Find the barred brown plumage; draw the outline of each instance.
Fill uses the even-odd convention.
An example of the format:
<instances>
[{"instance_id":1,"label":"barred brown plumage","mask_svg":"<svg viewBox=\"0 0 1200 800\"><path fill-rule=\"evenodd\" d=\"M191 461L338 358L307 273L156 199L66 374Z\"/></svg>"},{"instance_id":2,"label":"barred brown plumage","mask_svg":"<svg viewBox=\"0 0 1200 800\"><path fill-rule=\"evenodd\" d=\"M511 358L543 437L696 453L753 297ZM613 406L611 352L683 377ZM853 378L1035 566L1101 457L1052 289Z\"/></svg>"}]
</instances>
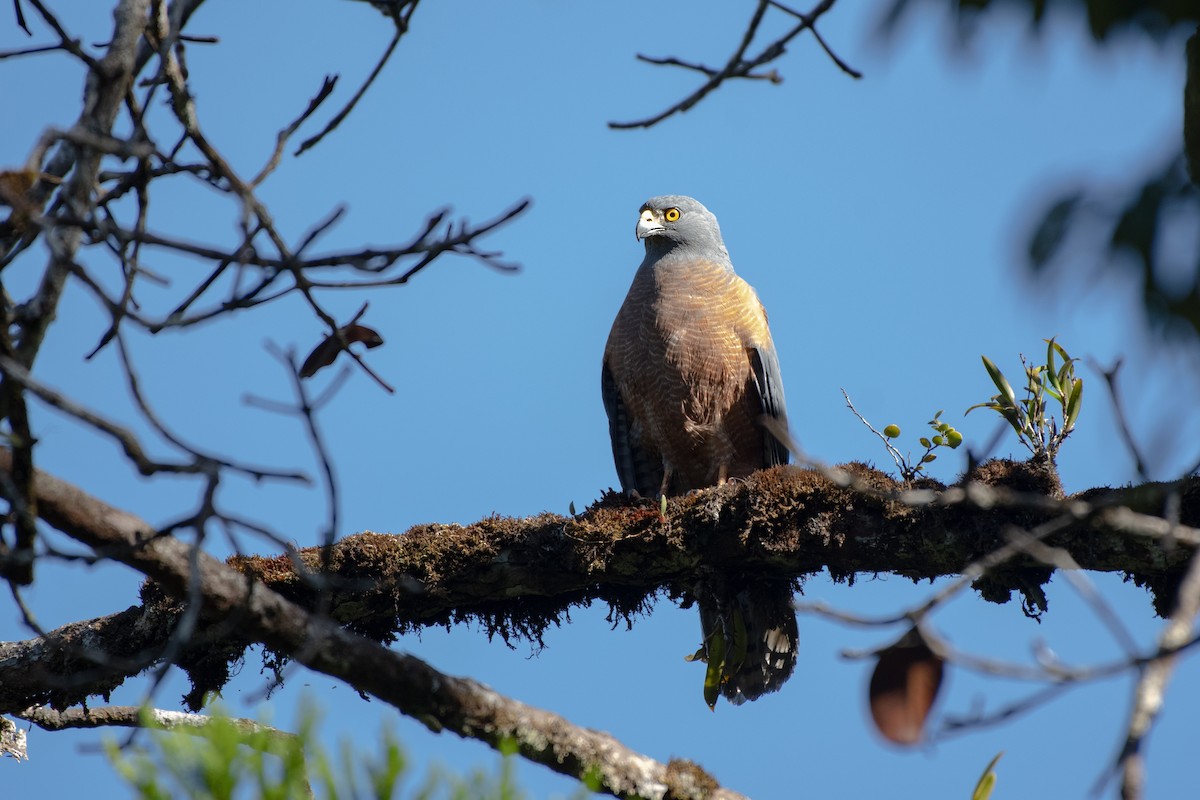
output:
<instances>
[{"instance_id":1,"label":"barred brown plumage","mask_svg":"<svg viewBox=\"0 0 1200 800\"><path fill-rule=\"evenodd\" d=\"M764 310L753 289L734 272L715 217L699 202L687 196L661 196L642 205L636 235L645 242L646 254L612 326L603 357L602 393L608 417L615 464L623 490L647 497L678 494L719 484L788 461L788 451L759 422L766 415L787 427L786 410L778 361ZM718 586L697 587L706 649L715 631L732 641L736 621L745 625L750 657L722 681L722 694L736 703L778 688L795 666L796 626L788 595L770 594L774 602L749 602L745 587L723 576Z\"/></svg>"}]
</instances>

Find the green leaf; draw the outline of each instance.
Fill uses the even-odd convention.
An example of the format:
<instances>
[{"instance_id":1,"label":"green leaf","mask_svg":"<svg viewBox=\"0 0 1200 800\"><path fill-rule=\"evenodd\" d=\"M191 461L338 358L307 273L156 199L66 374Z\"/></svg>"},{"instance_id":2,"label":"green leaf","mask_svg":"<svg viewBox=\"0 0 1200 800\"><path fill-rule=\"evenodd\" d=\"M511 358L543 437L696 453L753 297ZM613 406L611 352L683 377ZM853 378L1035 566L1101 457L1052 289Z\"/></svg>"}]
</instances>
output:
<instances>
[{"instance_id":1,"label":"green leaf","mask_svg":"<svg viewBox=\"0 0 1200 800\"><path fill-rule=\"evenodd\" d=\"M703 686L703 693L704 699L710 710L714 710L719 696L721 681L723 677L725 661L726 643L724 636L718 631L714 631L707 644L708 656L706 673Z\"/></svg>"},{"instance_id":2,"label":"green leaf","mask_svg":"<svg viewBox=\"0 0 1200 800\"><path fill-rule=\"evenodd\" d=\"M1074 379L1074 373L1073 362L1066 362L1060 370L1058 377L1059 384L1064 395L1066 395L1070 389Z\"/></svg>"},{"instance_id":3,"label":"green leaf","mask_svg":"<svg viewBox=\"0 0 1200 800\"><path fill-rule=\"evenodd\" d=\"M988 764L976 785L972 795L972 800L989 800L995 785L997 778L994 768L997 763L1004 753L1001 750Z\"/></svg>"},{"instance_id":4,"label":"green leaf","mask_svg":"<svg viewBox=\"0 0 1200 800\"><path fill-rule=\"evenodd\" d=\"M1011 409L999 409L999 413L1010 423L1019 436L1025 436L1027 424L1016 408Z\"/></svg>"},{"instance_id":5,"label":"green leaf","mask_svg":"<svg viewBox=\"0 0 1200 800\"><path fill-rule=\"evenodd\" d=\"M987 402L985 403L981 403L975 404L970 407L964 412L964 416L972 410L979 408L987 408L998 411L1001 411L1001 406L994 402Z\"/></svg>"},{"instance_id":6,"label":"green leaf","mask_svg":"<svg viewBox=\"0 0 1200 800\"><path fill-rule=\"evenodd\" d=\"M1001 371L985 356L981 356L984 366L992 380L999 390L1003 399L1007 401L1007 405L1014 408L1016 404L1015 392Z\"/></svg>"},{"instance_id":7,"label":"green leaf","mask_svg":"<svg viewBox=\"0 0 1200 800\"><path fill-rule=\"evenodd\" d=\"M932 453L929 453L924 456L919 463L923 464L931 462L937 459L936 455Z\"/></svg>"},{"instance_id":8,"label":"green leaf","mask_svg":"<svg viewBox=\"0 0 1200 800\"><path fill-rule=\"evenodd\" d=\"M932 446L930 440L924 437L920 437L919 441L922 446L928 449Z\"/></svg>"},{"instance_id":9,"label":"green leaf","mask_svg":"<svg viewBox=\"0 0 1200 800\"><path fill-rule=\"evenodd\" d=\"M1064 431L1072 429L1081 409L1083 379L1077 377L1073 382L1070 395L1066 404L1065 410Z\"/></svg>"},{"instance_id":10,"label":"green leaf","mask_svg":"<svg viewBox=\"0 0 1200 800\"><path fill-rule=\"evenodd\" d=\"M1051 351L1056 352L1066 363L1074 360L1069 355L1062 346L1055 341L1056 337L1055 337L1048 340L1046 340L1048 345L1048 352ZM1049 364L1050 359L1048 359Z\"/></svg>"}]
</instances>

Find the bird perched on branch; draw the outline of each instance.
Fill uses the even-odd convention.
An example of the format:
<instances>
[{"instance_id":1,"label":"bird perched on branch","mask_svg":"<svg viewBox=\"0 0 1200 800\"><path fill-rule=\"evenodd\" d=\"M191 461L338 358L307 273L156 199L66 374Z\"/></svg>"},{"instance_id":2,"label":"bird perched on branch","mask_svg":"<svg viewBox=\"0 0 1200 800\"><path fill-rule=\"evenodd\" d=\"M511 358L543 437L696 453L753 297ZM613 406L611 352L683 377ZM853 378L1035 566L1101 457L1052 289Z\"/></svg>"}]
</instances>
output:
<instances>
[{"instance_id":1,"label":"bird perched on branch","mask_svg":"<svg viewBox=\"0 0 1200 800\"><path fill-rule=\"evenodd\" d=\"M610 332L603 359L602 388L618 478L624 491L647 497L674 495L719 484L788 461L788 449L763 428L761 418L772 417L786 429L786 411L779 366L764 310L753 289L734 272L715 217L704 205L687 196L655 196L640 207L635 236L645 244L645 255ZM726 663L718 666L720 692L736 704L776 689L790 675L795 662L796 624L788 593L764 603L763 592L725 577L697 590L707 658L712 672L715 651Z\"/></svg>"}]
</instances>

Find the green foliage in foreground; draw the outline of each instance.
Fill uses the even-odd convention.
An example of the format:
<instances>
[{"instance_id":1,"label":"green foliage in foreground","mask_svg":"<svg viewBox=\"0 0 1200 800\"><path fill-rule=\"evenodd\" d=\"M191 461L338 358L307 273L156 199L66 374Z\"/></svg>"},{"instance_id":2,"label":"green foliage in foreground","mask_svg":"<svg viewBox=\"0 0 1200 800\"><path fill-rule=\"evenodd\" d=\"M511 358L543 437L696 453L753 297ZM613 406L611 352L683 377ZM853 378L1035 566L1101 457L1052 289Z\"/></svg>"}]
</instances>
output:
<instances>
[{"instance_id":1,"label":"green foliage in foreground","mask_svg":"<svg viewBox=\"0 0 1200 800\"><path fill-rule=\"evenodd\" d=\"M335 757L325 750L317 737L318 715L305 703L297 732L292 734L246 725L216 709L208 725L162 730L148 713L144 717L145 727L155 729L138 737L137 745L123 748L111 739L105 744L109 761L140 800L166 800L174 798L213 800L320 798L327 800L380 800L403 797L418 800L523 800L527 795L516 786L513 748L501 748L504 754L495 773L478 768L463 776L436 766L430 768L424 780L414 786L413 769L393 731L385 725L369 750L360 742L343 741ZM578 800L589 795L583 787L572 798Z\"/></svg>"}]
</instances>

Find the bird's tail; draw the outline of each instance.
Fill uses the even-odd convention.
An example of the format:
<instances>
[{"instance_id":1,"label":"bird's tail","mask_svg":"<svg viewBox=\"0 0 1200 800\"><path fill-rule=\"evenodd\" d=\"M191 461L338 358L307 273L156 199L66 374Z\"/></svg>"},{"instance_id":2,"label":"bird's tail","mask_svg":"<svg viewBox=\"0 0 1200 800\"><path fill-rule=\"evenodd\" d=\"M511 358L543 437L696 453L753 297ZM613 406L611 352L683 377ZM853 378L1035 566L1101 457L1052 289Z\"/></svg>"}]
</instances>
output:
<instances>
[{"instance_id":1,"label":"bird's tail","mask_svg":"<svg viewBox=\"0 0 1200 800\"><path fill-rule=\"evenodd\" d=\"M696 591L703 635L702 658L709 663L709 678L706 682L705 697L710 706L715 705L717 692L736 705L779 689L790 677L796 664L798 643L798 630L795 612L792 607L792 585L790 581L741 580L718 575L704 578Z\"/></svg>"}]
</instances>

